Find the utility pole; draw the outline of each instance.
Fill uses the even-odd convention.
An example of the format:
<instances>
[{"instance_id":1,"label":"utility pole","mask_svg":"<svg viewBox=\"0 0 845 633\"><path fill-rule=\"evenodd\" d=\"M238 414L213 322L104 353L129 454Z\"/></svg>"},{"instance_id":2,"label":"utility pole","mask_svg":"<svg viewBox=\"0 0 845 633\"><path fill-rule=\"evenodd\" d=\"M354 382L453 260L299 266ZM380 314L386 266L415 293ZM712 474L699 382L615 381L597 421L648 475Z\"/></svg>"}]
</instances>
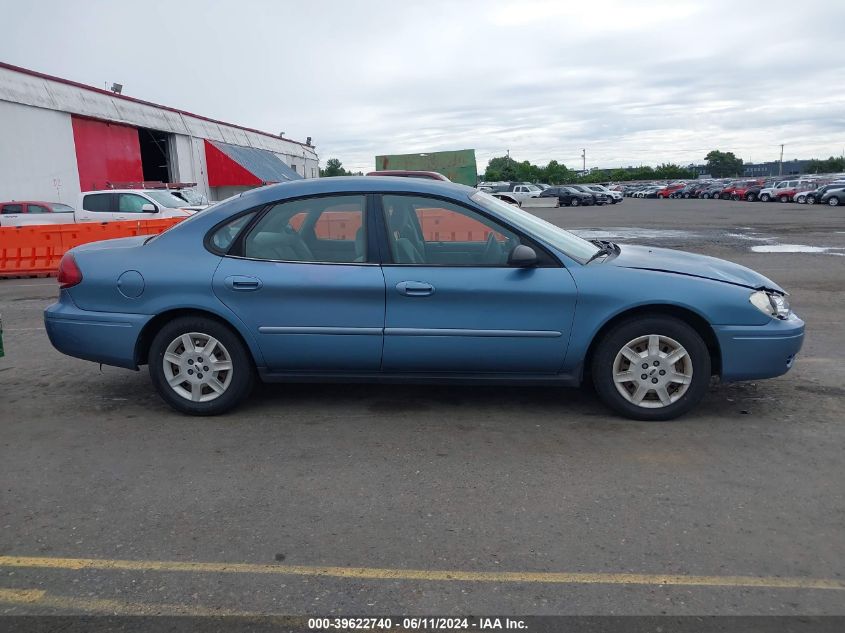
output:
<instances>
[{"instance_id":1,"label":"utility pole","mask_svg":"<svg viewBox=\"0 0 845 633\"><path fill-rule=\"evenodd\" d=\"M582 147L582 170L586 172L586 149Z\"/></svg>"},{"instance_id":2,"label":"utility pole","mask_svg":"<svg viewBox=\"0 0 845 633\"><path fill-rule=\"evenodd\" d=\"M783 160L783 158L784 144L781 144L780 147L781 148L779 166L779 176L782 176Z\"/></svg>"}]
</instances>

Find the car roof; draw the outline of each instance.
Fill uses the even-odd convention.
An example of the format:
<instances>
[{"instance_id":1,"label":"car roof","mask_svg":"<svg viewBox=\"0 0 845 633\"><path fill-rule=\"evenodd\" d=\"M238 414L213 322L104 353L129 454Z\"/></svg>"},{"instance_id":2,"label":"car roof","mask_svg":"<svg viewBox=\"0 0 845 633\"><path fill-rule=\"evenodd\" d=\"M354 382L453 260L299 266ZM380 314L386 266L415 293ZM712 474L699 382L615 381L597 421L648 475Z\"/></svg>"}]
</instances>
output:
<instances>
[{"instance_id":1,"label":"car roof","mask_svg":"<svg viewBox=\"0 0 845 633\"><path fill-rule=\"evenodd\" d=\"M7 201L0 202L0 205L13 204L26 204L45 205L64 204L68 206L72 206L66 203L54 202L41 201L33 200L13 200Z\"/></svg>"},{"instance_id":2,"label":"car roof","mask_svg":"<svg viewBox=\"0 0 845 633\"><path fill-rule=\"evenodd\" d=\"M145 189L137 188L135 189L115 189L97 190L80 192L84 195L92 194L115 193L143 193L147 194L153 192L171 192L167 189Z\"/></svg>"}]
</instances>

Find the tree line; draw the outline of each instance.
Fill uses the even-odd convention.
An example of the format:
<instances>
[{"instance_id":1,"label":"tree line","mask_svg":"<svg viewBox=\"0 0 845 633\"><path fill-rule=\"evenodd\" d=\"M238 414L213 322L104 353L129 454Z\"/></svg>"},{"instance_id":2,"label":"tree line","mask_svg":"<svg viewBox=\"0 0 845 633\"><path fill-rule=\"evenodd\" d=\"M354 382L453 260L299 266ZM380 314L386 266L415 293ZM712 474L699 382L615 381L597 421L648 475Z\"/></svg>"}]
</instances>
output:
<instances>
[{"instance_id":1,"label":"tree line","mask_svg":"<svg viewBox=\"0 0 845 633\"><path fill-rule=\"evenodd\" d=\"M671 163L664 163L655 167L645 166L609 169L598 169L583 175L554 160L543 166L535 165L527 161L516 161L508 156L500 156L491 159L480 179L484 181L520 181L545 183L554 185L581 182L587 183L612 181L617 182L651 180L694 179L699 175L697 171ZM707 174L717 178L742 177L744 173L743 159L736 157L733 152L725 152L714 150L706 155ZM845 157L831 157L827 159L812 159L807 163L806 173L822 173L845 172ZM326 167L320 169L320 177L343 176L363 176L363 171L354 172L346 170L339 159L331 158L326 161Z\"/></svg>"}]
</instances>

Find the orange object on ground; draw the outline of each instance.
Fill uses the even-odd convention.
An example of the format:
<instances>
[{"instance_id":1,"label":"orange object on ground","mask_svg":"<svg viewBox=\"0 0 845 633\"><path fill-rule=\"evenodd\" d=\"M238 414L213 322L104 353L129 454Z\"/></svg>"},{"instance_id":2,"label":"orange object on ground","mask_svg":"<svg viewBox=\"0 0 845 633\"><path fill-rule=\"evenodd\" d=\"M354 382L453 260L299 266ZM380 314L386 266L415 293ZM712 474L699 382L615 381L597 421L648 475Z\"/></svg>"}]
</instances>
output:
<instances>
[{"instance_id":1,"label":"orange object on ground","mask_svg":"<svg viewBox=\"0 0 845 633\"><path fill-rule=\"evenodd\" d=\"M59 261L65 252L78 245L102 240L143 235L160 234L184 218L171 218L162 220L128 221L101 223L39 225L0 228L0 277L53 274L57 272Z\"/></svg>"}]
</instances>

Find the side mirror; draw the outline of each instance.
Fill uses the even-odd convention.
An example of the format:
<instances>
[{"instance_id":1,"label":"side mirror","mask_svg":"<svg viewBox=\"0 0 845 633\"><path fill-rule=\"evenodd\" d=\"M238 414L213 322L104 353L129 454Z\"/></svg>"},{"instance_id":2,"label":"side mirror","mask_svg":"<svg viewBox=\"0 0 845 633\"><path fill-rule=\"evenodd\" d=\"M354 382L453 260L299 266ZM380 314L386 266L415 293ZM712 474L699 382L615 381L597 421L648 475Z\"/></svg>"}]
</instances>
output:
<instances>
[{"instance_id":1,"label":"side mirror","mask_svg":"<svg viewBox=\"0 0 845 633\"><path fill-rule=\"evenodd\" d=\"M157 208L154 204L148 203L144 203L141 208L141 211L145 213L155 213L159 210Z\"/></svg>"},{"instance_id":2,"label":"side mirror","mask_svg":"<svg viewBox=\"0 0 845 633\"><path fill-rule=\"evenodd\" d=\"M520 267L524 268L529 267L536 266L538 262L538 258L536 252L531 247L524 245L518 245L510 252L507 262L509 266L516 267Z\"/></svg>"}]
</instances>

